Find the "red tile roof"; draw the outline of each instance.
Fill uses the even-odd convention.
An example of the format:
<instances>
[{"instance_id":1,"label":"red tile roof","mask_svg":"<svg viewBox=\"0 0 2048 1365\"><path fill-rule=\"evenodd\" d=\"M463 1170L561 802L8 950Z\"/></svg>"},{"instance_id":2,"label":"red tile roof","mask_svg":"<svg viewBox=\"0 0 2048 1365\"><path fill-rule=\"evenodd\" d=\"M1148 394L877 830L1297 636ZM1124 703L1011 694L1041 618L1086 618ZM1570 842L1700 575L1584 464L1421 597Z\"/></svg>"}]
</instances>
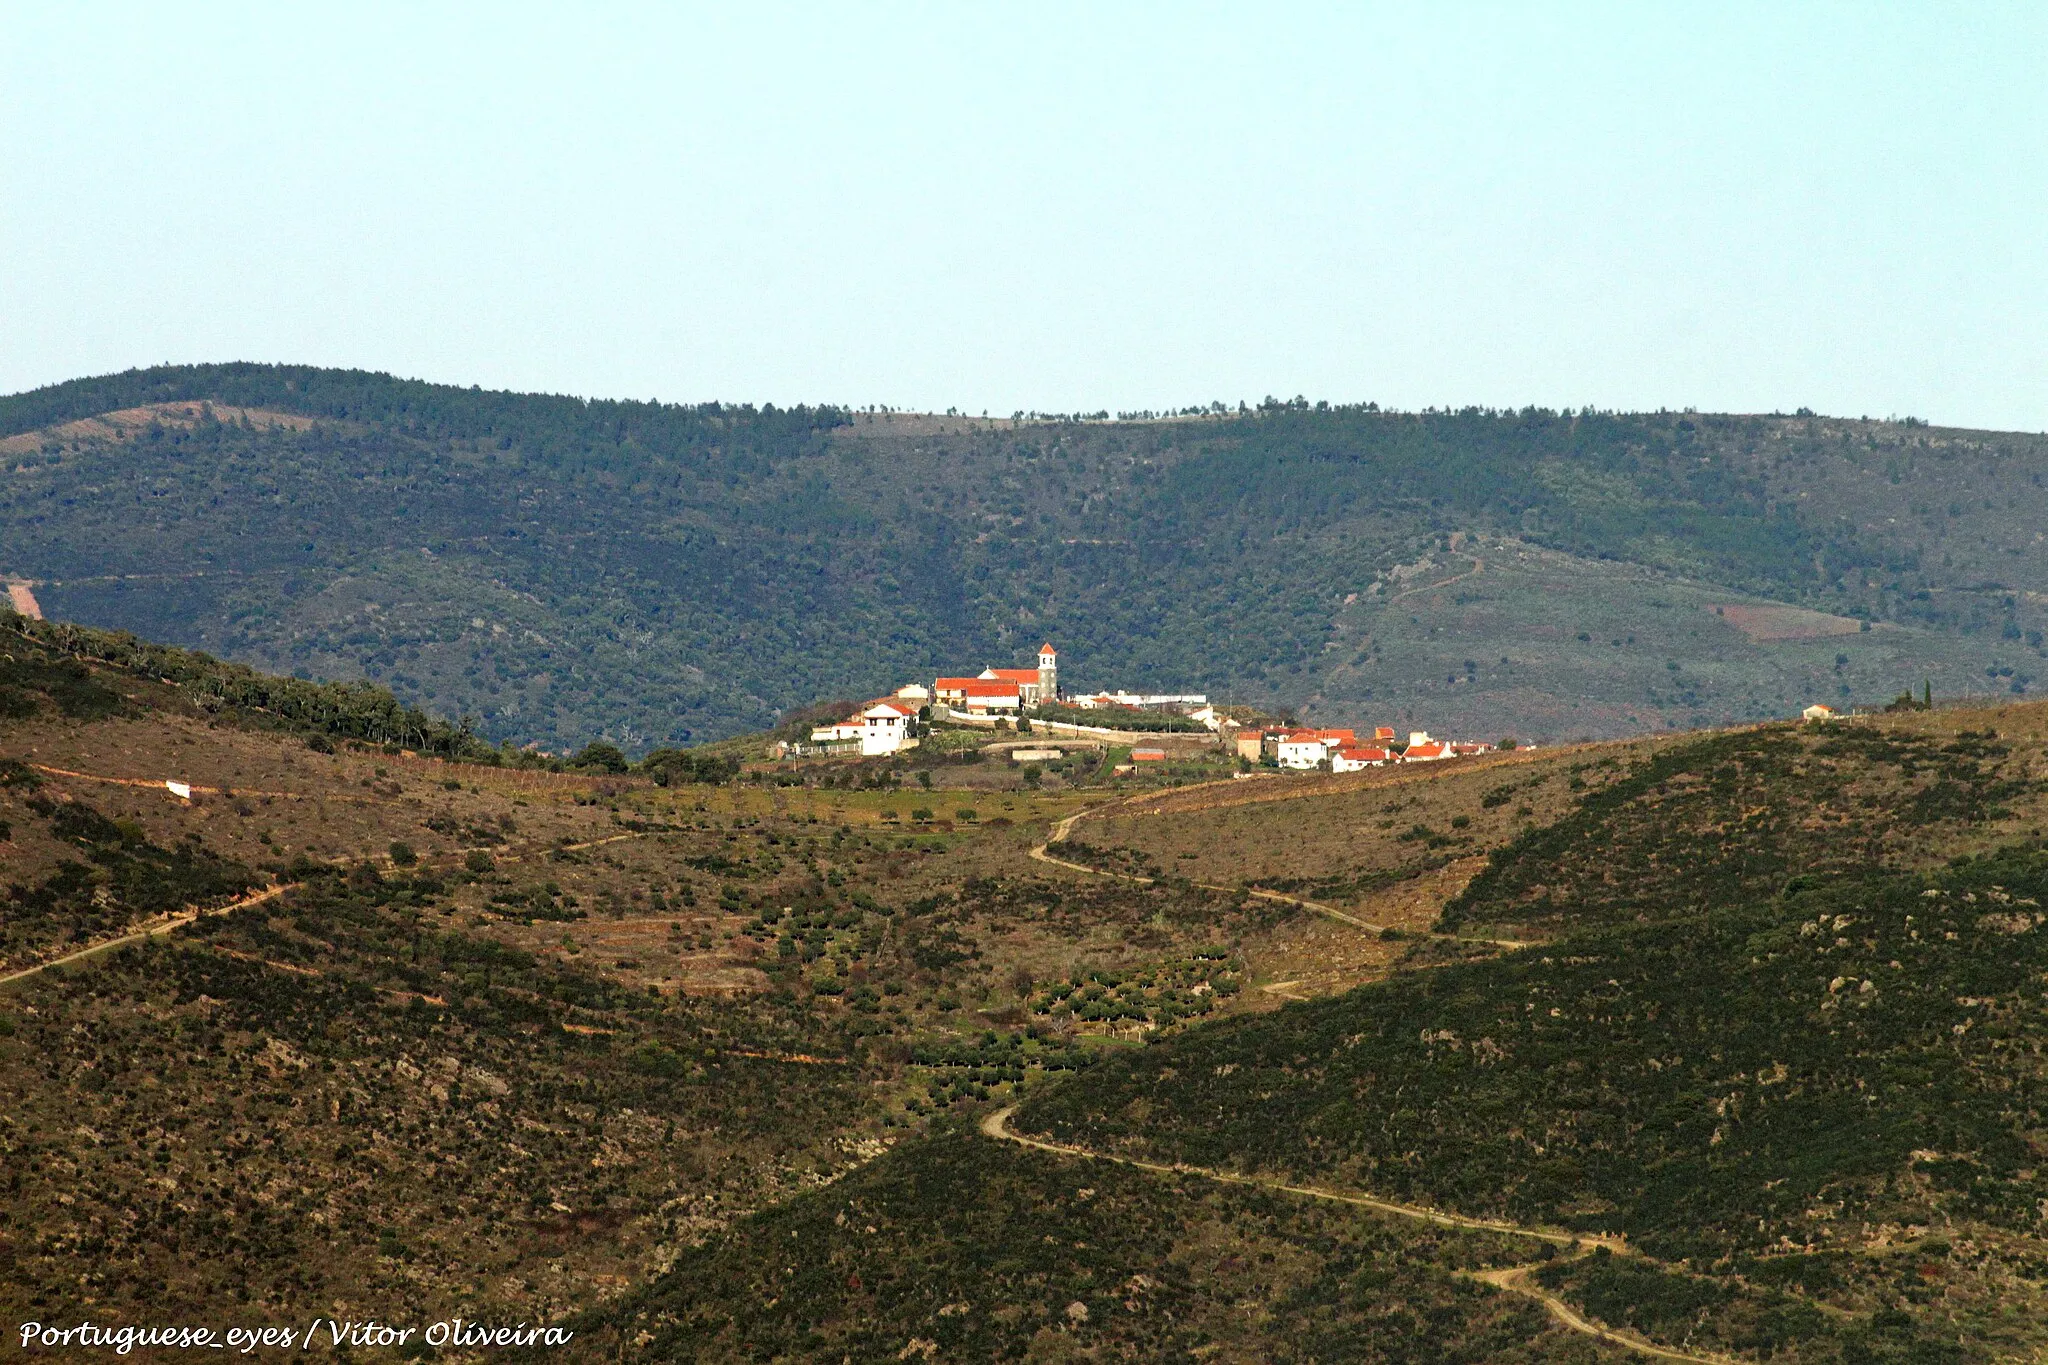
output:
<instances>
[{"instance_id":1,"label":"red tile roof","mask_svg":"<svg viewBox=\"0 0 2048 1365\"><path fill-rule=\"evenodd\" d=\"M1015 697L1019 695L1018 685L1013 682L977 679L944 680L948 685L947 690L956 692L965 697Z\"/></svg>"}]
</instances>

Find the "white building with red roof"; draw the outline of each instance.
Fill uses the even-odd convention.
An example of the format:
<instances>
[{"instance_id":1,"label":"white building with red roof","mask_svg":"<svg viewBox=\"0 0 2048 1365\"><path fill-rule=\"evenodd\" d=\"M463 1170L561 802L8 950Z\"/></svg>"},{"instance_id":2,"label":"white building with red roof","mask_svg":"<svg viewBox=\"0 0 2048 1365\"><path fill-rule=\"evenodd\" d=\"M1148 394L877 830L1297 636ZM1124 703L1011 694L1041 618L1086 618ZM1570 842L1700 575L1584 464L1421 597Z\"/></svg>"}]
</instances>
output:
<instances>
[{"instance_id":1,"label":"white building with red roof","mask_svg":"<svg viewBox=\"0 0 2048 1365\"><path fill-rule=\"evenodd\" d=\"M1040 645L1036 669L985 667L978 675L939 677L931 690L932 700L956 712L972 715L1013 715L1030 706L1058 700L1056 650L1048 643Z\"/></svg>"},{"instance_id":2,"label":"white building with red roof","mask_svg":"<svg viewBox=\"0 0 2048 1365\"><path fill-rule=\"evenodd\" d=\"M849 753L857 742L861 756L879 756L897 752L910 743L918 708L898 698L885 698L869 703L854 715L831 725L815 727L811 732L811 742L829 751L844 750Z\"/></svg>"},{"instance_id":3,"label":"white building with red roof","mask_svg":"<svg viewBox=\"0 0 2048 1365\"><path fill-rule=\"evenodd\" d=\"M1003 682L1015 687L1027 705L1034 704L1038 701L1039 675L1036 669L1007 669L985 668L979 676L980 680Z\"/></svg>"},{"instance_id":4,"label":"white building with red roof","mask_svg":"<svg viewBox=\"0 0 2048 1365\"><path fill-rule=\"evenodd\" d=\"M933 688L935 700L952 710L971 715L1013 715L1020 711L1024 703L1020 686L1013 682L972 677L937 678Z\"/></svg>"},{"instance_id":5,"label":"white building with red roof","mask_svg":"<svg viewBox=\"0 0 2048 1365\"><path fill-rule=\"evenodd\" d=\"M884 699L872 703L860 712L858 718L861 723L861 752L863 756L876 756L900 751L911 737L911 730L917 714L916 708L894 699Z\"/></svg>"},{"instance_id":6,"label":"white building with red roof","mask_svg":"<svg viewBox=\"0 0 2048 1365\"><path fill-rule=\"evenodd\" d=\"M1333 743L1319 731L1300 730L1284 733L1278 738L1276 749L1276 761L1281 768L1304 770L1316 768L1326 759Z\"/></svg>"},{"instance_id":7,"label":"white building with red roof","mask_svg":"<svg viewBox=\"0 0 2048 1365\"><path fill-rule=\"evenodd\" d=\"M851 743L861 739L864 723L857 717L828 725L815 727L810 731L810 739L813 744L828 745Z\"/></svg>"},{"instance_id":8,"label":"white building with red roof","mask_svg":"<svg viewBox=\"0 0 2048 1365\"><path fill-rule=\"evenodd\" d=\"M1023 705L1028 706L1057 701L1057 653L1049 643L1041 644L1036 669L985 668L979 676L980 680L1007 683L1016 686Z\"/></svg>"}]
</instances>

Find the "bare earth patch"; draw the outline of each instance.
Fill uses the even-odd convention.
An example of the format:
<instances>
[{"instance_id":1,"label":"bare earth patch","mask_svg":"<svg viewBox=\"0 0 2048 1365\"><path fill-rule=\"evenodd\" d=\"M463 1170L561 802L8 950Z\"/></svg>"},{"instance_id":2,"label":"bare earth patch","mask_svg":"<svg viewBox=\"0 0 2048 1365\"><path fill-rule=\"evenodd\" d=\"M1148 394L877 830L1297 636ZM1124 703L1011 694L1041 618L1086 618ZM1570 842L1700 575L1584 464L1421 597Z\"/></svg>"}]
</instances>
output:
<instances>
[{"instance_id":1,"label":"bare earth patch","mask_svg":"<svg viewBox=\"0 0 2048 1365\"><path fill-rule=\"evenodd\" d=\"M1728 604L1713 604L1712 609L1717 616L1755 642L1812 639L1859 633L1863 625L1857 620L1792 606Z\"/></svg>"},{"instance_id":2,"label":"bare earth patch","mask_svg":"<svg viewBox=\"0 0 2048 1365\"><path fill-rule=\"evenodd\" d=\"M200 423L209 409L215 421L240 423L245 420L254 426L306 430L315 424L314 418L278 411L189 401L162 403L110 412L0 439L0 456L16 456L37 453L48 441L69 442L104 440L124 441L155 425L191 427Z\"/></svg>"}]
</instances>

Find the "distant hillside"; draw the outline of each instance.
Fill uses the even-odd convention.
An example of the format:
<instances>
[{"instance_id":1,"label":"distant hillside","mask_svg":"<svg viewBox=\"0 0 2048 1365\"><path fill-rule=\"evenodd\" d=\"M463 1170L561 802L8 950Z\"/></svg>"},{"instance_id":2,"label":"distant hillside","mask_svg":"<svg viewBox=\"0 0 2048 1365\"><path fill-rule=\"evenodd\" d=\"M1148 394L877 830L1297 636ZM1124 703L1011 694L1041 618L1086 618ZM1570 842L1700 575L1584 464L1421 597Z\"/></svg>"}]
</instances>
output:
<instances>
[{"instance_id":1,"label":"distant hillside","mask_svg":"<svg viewBox=\"0 0 2048 1365\"><path fill-rule=\"evenodd\" d=\"M1018 659L1043 636L1059 643L1066 683L1200 689L1319 716L1552 740L1771 716L1813 699L1881 699L1928 679L1940 694L2026 691L2039 671L2048 616L2048 439L1825 418L1477 411L1402 414L1290 404L1170 421L1019 423L799 408L665 405L495 393L310 367L227 365L131 371L0 399L0 571L33 580L44 611L317 678L370 678L449 720L468 714L482 736L563 748L606 737L631 749L758 729L778 710L827 695L858 695L942 667Z\"/></svg>"}]
</instances>

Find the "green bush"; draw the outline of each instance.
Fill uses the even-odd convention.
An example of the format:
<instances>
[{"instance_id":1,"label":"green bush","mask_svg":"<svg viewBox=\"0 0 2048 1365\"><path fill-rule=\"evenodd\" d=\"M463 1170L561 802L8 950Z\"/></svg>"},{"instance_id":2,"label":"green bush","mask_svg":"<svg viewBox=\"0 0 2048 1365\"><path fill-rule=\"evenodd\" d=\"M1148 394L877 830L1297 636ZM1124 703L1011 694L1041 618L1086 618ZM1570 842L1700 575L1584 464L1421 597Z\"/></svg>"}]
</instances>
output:
<instances>
[{"instance_id":1,"label":"green bush","mask_svg":"<svg viewBox=\"0 0 2048 1365\"><path fill-rule=\"evenodd\" d=\"M602 740L587 745L569 760L568 767L572 770L618 775L625 774L630 766L623 752L614 745Z\"/></svg>"},{"instance_id":2,"label":"green bush","mask_svg":"<svg viewBox=\"0 0 2048 1365\"><path fill-rule=\"evenodd\" d=\"M737 776L742 766L738 759L727 755L702 754L683 749L661 748L650 752L636 767L636 771L649 775L661 787L690 784L723 785Z\"/></svg>"}]
</instances>

